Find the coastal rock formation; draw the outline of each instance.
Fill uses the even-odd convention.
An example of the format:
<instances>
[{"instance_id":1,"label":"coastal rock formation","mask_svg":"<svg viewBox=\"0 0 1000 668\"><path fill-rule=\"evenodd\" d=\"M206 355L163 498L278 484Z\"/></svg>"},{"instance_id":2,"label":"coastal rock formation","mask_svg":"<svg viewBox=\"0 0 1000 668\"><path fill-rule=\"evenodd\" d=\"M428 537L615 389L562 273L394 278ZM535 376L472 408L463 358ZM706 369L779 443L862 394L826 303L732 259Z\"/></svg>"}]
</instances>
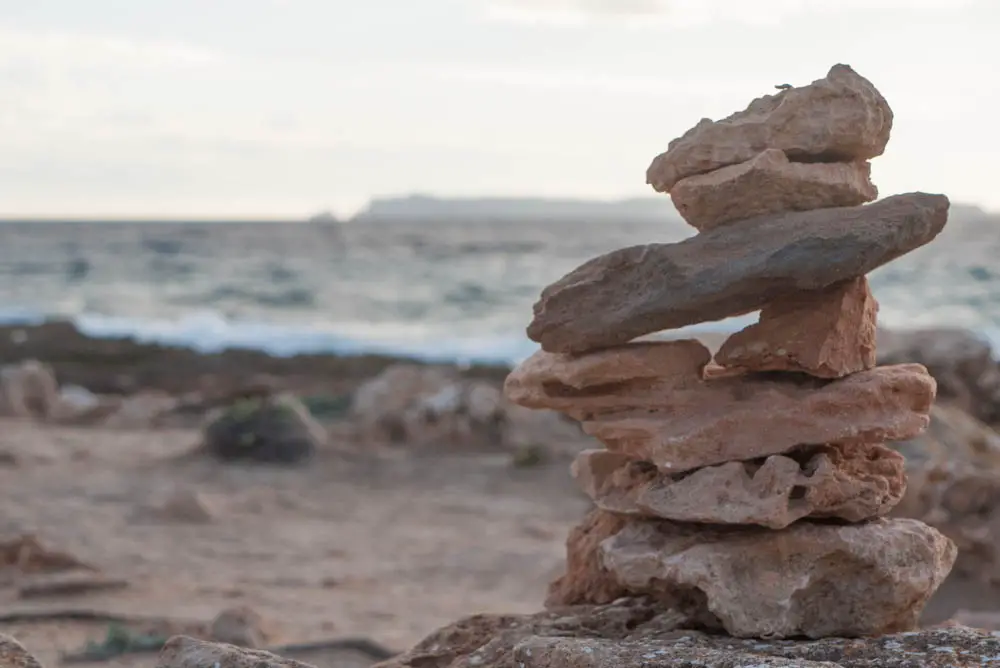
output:
<instances>
[{"instance_id":1,"label":"coastal rock formation","mask_svg":"<svg viewBox=\"0 0 1000 668\"><path fill-rule=\"evenodd\" d=\"M32 654L27 651L23 645L14 638L8 635L0 633L0 668L42 668L41 664Z\"/></svg>"},{"instance_id":2,"label":"coastal rock formation","mask_svg":"<svg viewBox=\"0 0 1000 668\"><path fill-rule=\"evenodd\" d=\"M731 462L697 469L686 475L665 475L651 463L604 450L591 450L581 453L573 464L573 474L583 489L601 509L622 515L716 524L759 525L779 530L802 518L836 518L854 522L885 515L902 499L906 488L906 477L903 456L881 445L832 446L821 445L802 448L784 455L774 455L763 459Z\"/></svg>"},{"instance_id":3,"label":"coastal rock formation","mask_svg":"<svg viewBox=\"0 0 1000 668\"><path fill-rule=\"evenodd\" d=\"M821 378L837 378L872 368L876 363L876 331L878 304L871 292L866 278L862 276L815 292L803 292L768 304L761 311L758 322L729 337L715 355L715 362L725 367L750 371L797 371Z\"/></svg>"},{"instance_id":4,"label":"coastal rock formation","mask_svg":"<svg viewBox=\"0 0 1000 668\"><path fill-rule=\"evenodd\" d=\"M702 232L733 222L763 215L836 207L856 206L874 200L879 193L870 180L870 163L862 161L840 163L818 162L791 162L782 150L771 148L763 151L747 161L680 180L670 190L671 199L684 220Z\"/></svg>"},{"instance_id":5,"label":"coastal rock formation","mask_svg":"<svg viewBox=\"0 0 1000 668\"><path fill-rule=\"evenodd\" d=\"M545 613L533 617L473 618L432 636L389 666L546 666L827 666L957 665L930 652L889 653L879 640L802 642L740 644L735 638L787 639L873 636L911 630L956 561L956 543L919 519L886 518L908 489L904 459L886 443L917 437L927 428L937 387L922 364L875 365L877 304L865 274L933 240L948 221L948 197L914 192L855 207L876 196L864 161L883 153L893 114L877 89L845 65L810 85L753 101L748 109L716 123L704 119L653 162L647 177L658 191L679 190L678 204L700 233L682 242L621 248L589 261L543 290L527 332L542 347L508 375L503 390L508 400L523 407L562 412L606 448L581 452L572 466L575 479L597 506L569 533L565 570L549 587ZM727 339L715 357L696 340L632 341L647 334L759 310L759 322ZM577 618L568 606L591 606Z\"/></svg>"},{"instance_id":6,"label":"coastal rock formation","mask_svg":"<svg viewBox=\"0 0 1000 668\"><path fill-rule=\"evenodd\" d=\"M565 607L529 615L480 614L461 619L430 634L408 652L380 664L375 668L497 668L513 666L528 668L665 668L669 666L709 668L763 667L774 668L949 668L990 666L1000 654L1000 638L959 625L863 639L828 638L808 641L742 640L690 630L683 614L640 598L622 600L609 605Z\"/></svg>"},{"instance_id":7,"label":"coastal rock formation","mask_svg":"<svg viewBox=\"0 0 1000 668\"><path fill-rule=\"evenodd\" d=\"M792 160L800 162L825 162L866 160L882 154L888 142L893 122L893 113L885 99L871 83L847 65L837 64L832 67L826 76L808 85L757 98L745 110L718 121L703 119L682 136L670 142L667 151L655 158L647 170L646 181L658 192L669 192L681 179L747 161L767 149L780 149Z\"/></svg>"},{"instance_id":8,"label":"coastal rock formation","mask_svg":"<svg viewBox=\"0 0 1000 668\"><path fill-rule=\"evenodd\" d=\"M678 243L635 246L614 251L588 261L543 290L527 330L528 336L550 352L580 352L621 344L650 333L749 313L803 291L819 290L865 274L933 240L946 224L949 199L942 195L911 193L889 197L865 206L832 208L763 216L701 233Z\"/></svg>"}]
</instances>

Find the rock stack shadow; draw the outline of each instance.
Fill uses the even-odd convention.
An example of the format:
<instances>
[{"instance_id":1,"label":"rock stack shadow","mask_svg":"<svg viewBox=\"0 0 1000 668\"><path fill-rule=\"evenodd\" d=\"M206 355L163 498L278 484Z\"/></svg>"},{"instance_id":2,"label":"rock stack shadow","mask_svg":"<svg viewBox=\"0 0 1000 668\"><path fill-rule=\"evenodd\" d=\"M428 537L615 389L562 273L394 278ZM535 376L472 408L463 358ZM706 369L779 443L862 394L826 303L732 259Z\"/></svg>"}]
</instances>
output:
<instances>
[{"instance_id":1,"label":"rock stack shadow","mask_svg":"<svg viewBox=\"0 0 1000 668\"><path fill-rule=\"evenodd\" d=\"M623 597L648 596L666 609L681 610L695 626L740 637L782 638L880 635L914 629L927 601L949 573L956 557L956 546L938 531L917 520L885 518L906 492L905 460L883 443L914 438L927 427L937 385L920 364L876 365L877 304L865 274L933 240L946 225L949 203L946 196L911 192L878 200L868 161L884 153L892 126L893 112L873 84L846 65L835 65L824 79L754 100L747 109L719 121L702 120L653 161L646 182L672 197L679 212L699 232L683 242L630 247L594 258L543 290L527 332L542 348L508 375L504 392L511 401L527 408L556 410L576 420L605 448L582 452L572 466L575 478L597 506L569 535L566 573L551 584L546 607L609 603ZM698 340L635 341L655 332L758 311L759 322L731 336L714 356Z\"/></svg>"}]
</instances>

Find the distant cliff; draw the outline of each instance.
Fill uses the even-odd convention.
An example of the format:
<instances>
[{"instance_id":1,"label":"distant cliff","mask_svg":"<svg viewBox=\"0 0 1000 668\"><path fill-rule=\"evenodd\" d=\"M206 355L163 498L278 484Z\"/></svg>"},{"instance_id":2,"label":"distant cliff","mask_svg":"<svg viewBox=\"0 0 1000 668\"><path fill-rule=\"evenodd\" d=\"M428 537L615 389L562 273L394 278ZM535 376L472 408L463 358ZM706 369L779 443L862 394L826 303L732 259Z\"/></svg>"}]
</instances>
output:
<instances>
[{"instance_id":1,"label":"distant cliff","mask_svg":"<svg viewBox=\"0 0 1000 668\"><path fill-rule=\"evenodd\" d=\"M681 220L668 197L627 199L614 201L530 198L440 198L418 195L401 197L374 198L367 207L354 217L355 221L373 220L442 221L526 220L545 221L598 221Z\"/></svg>"}]
</instances>

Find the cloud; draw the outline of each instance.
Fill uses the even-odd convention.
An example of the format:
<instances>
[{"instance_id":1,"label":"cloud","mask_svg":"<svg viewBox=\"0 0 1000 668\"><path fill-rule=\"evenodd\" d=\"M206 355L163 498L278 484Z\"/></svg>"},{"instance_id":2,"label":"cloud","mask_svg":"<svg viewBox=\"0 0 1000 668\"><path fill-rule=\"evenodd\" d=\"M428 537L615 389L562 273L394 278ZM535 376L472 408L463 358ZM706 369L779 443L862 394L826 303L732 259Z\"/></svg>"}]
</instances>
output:
<instances>
[{"instance_id":1,"label":"cloud","mask_svg":"<svg viewBox=\"0 0 1000 668\"><path fill-rule=\"evenodd\" d=\"M742 0L487 0L486 14L489 19L523 24L582 25L612 21L631 26L689 27L724 21L755 25L774 25L796 17L807 16L814 20L825 16L856 12L893 11L952 11L975 4L978 0L840 0L834 3L823 0L759 0L753 3Z\"/></svg>"},{"instance_id":2,"label":"cloud","mask_svg":"<svg viewBox=\"0 0 1000 668\"><path fill-rule=\"evenodd\" d=\"M183 68L200 67L221 62L225 58L220 52L179 42L148 40L138 41L119 37L52 31L25 31L0 25L0 62L29 63L41 65L76 69L90 67L106 67L118 69Z\"/></svg>"}]
</instances>

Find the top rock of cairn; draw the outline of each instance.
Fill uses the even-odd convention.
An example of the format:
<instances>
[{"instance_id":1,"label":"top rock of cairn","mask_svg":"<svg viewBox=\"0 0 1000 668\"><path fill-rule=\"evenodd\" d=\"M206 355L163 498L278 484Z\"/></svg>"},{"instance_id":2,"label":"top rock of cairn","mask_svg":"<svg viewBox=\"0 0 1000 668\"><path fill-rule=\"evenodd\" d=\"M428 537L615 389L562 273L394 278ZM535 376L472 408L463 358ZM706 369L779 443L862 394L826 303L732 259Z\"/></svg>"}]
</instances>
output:
<instances>
[{"instance_id":1,"label":"top rock of cairn","mask_svg":"<svg viewBox=\"0 0 1000 668\"><path fill-rule=\"evenodd\" d=\"M617 250L587 262L543 291L526 333L547 351L575 353L620 344L656 331L746 314L772 305L765 320L786 312L803 292L815 293L859 277L931 241L946 224L949 202L946 196L921 193L897 195L864 207L878 195L869 178L869 159L884 152L892 125L893 111L872 84L846 65L835 65L826 77L801 88L792 88L754 100L746 110L716 122L705 119L676 140L648 167L647 182L670 195L682 216L702 233L676 244L650 244ZM862 296L847 290L844 300Z\"/></svg>"},{"instance_id":2,"label":"top rock of cairn","mask_svg":"<svg viewBox=\"0 0 1000 668\"><path fill-rule=\"evenodd\" d=\"M746 110L717 122L702 120L653 161L646 179L658 190L670 193L679 211L700 233L679 243L635 246L594 258L543 290L527 333L543 348L508 375L504 390L512 403L568 414L607 449L584 451L572 466L574 475L596 506L567 542L567 571L550 588L548 605L607 604L619 597L647 596L683 614L695 627L724 630L735 636L808 637L874 635L909 629L954 564L956 545L935 530L914 520L885 519L906 492L903 458L883 443L911 438L926 428L937 385L922 365L875 366L877 304L865 274L931 241L946 225L949 202L946 196L910 192L865 205L876 197L866 160L884 152L894 115L876 88L846 65L836 65L823 80L755 100ZM758 311L759 322L731 336L714 356L698 341L632 341L652 332Z\"/></svg>"}]
</instances>

